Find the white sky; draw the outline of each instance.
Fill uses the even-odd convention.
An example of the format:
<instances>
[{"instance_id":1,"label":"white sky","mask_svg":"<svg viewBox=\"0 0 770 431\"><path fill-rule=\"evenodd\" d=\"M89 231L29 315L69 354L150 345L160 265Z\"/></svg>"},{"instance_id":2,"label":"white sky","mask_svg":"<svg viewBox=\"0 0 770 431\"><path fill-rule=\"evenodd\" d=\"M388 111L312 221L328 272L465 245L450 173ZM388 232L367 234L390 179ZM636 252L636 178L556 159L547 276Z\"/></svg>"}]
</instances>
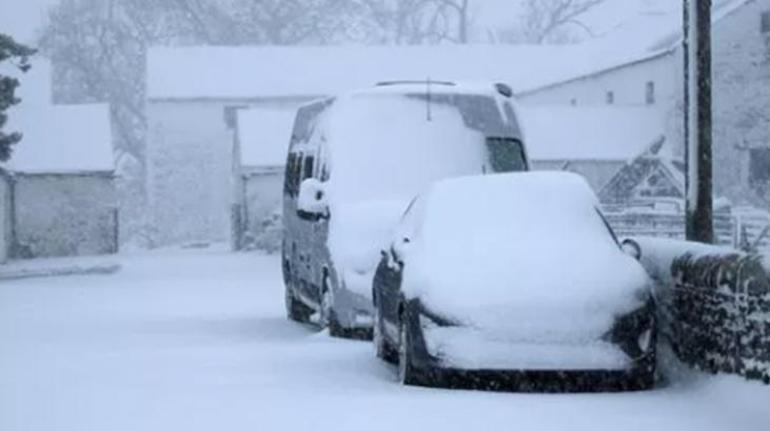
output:
<instances>
[{"instance_id":1,"label":"white sky","mask_svg":"<svg viewBox=\"0 0 770 431\"><path fill-rule=\"evenodd\" d=\"M60 0L0 0L0 32L12 35L16 39L21 42L31 43L34 42L36 31L41 25L45 15L45 11L52 5L56 4Z\"/></svg>"},{"instance_id":2,"label":"white sky","mask_svg":"<svg viewBox=\"0 0 770 431\"><path fill-rule=\"evenodd\" d=\"M56 4L60 0L0 0L0 32L11 34L17 40L28 43L33 43L37 31L44 21L45 13L49 7ZM607 0L606 4L590 14L586 19L595 28L597 33L601 33L611 28L623 20L638 13L645 7L664 8L678 7L680 1L672 0ZM476 23L486 27L497 27L516 20L518 0L475 0L474 12Z\"/></svg>"}]
</instances>

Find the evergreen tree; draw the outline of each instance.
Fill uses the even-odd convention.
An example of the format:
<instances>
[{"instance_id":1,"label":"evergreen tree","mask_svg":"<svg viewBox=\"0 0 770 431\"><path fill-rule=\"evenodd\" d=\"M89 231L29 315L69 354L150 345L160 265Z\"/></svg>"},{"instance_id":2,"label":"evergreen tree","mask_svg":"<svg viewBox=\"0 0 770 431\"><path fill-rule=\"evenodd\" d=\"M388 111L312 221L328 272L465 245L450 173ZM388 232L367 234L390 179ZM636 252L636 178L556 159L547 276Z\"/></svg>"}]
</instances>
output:
<instances>
[{"instance_id":1,"label":"evergreen tree","mask_svg":"<svg viewBox=\"0 0 770 431\"><path fill-rule=\"evenodd\" d=\"M3 69L0 69L0 161L5 161L10 158L12 150L12 146L20 141L22 137L20 133L16 132L7 133L3 130L8 120L8 116L6 112L10 107L20 103L20 99L15 95L15 91L19 84L18 79L10 76L6 76L1 73ZM9 36L0 33L0 65L6 62L10 62L15 67L24 72L30 68L28 61L29 56L35 54L34 50L18 43Z\"/></svg>"}]
</instances>

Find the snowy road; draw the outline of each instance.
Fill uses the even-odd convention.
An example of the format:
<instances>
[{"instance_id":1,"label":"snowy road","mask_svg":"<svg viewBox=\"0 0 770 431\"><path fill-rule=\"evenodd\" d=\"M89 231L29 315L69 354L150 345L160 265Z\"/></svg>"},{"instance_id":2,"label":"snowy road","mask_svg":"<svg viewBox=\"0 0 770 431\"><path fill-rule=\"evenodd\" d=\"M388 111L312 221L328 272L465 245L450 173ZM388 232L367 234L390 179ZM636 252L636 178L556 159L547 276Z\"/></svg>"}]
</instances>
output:
<instances>
[{"instance_id":1,"label":"snowy road","mask_svg":"<svg viewBox=\"0 0 770 431\"><path fill-rule=\"evenodd\" d=\"M273 429L364 430L386 429L655 430L766 430L770 425L770 388L727 377L687 379L659 390L642 393L581 395L531 395L438 390L401 387L394 382L392 369L374 359L369 343L337 340L285 320L278 258L255 255L231 255L215 251L126 257L123 270L115 275L24 280L0 283L0 430L269 430Z\"/></svg>"}]
</instances>

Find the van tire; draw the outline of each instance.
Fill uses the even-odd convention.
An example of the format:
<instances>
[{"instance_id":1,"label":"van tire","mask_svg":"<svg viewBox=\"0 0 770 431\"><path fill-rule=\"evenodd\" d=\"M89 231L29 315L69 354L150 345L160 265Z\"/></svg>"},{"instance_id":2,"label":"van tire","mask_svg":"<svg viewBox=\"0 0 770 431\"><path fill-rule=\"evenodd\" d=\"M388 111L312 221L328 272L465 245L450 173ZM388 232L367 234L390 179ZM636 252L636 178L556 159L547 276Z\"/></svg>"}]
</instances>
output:
<instances>
[{"instance_id":1,"label":"van tire","mask_svg":"<svg viewBox=\"0 0 770 431\"><path fill-rule=\"evenodd\" d=\"M303 303L295 298L290 289L291 288L285 287L285 304L287 316L290 320L301 323L308 323L313 312L312 308L308 307Z\"/></svg>"}]
</instances>

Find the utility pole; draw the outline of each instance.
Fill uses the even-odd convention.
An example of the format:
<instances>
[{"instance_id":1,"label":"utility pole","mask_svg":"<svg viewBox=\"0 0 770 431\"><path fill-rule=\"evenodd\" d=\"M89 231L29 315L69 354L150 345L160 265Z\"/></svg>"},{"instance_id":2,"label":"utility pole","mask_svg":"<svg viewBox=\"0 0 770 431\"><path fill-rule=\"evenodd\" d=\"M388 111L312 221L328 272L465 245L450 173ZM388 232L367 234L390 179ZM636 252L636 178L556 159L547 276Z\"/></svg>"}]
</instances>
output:
<instances>
[{"instance_id":1,"label":"utility pole","mask_svg":"<svg viewBox=\"0 0 770 431\"><path fill-rule=\"evenodd\" d=\"M712 62L711 45L711 0L684 0L684 76L685 142L686 187L686 236L688 240L705 243L714 243L713 218L712 137L712 83L711 66Z\"/></svg>"}]
</instances>

